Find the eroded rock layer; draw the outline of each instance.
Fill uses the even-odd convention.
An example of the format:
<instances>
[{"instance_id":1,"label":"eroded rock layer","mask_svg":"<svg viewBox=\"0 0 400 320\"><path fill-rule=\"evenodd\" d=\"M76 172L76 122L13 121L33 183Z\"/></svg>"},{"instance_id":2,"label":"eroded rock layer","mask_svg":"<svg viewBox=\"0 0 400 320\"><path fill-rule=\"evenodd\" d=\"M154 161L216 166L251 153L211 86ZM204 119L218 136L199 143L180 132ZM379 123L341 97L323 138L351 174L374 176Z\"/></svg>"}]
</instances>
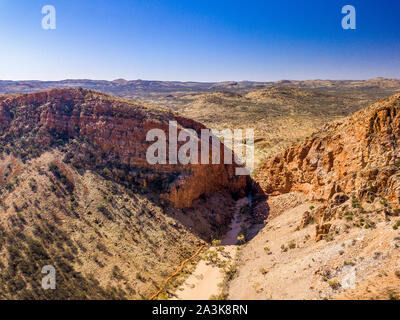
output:
<instances>
[{"instance_id":1,"label":"eroded rock layer","mask_svg":"<svg viewBox=\"0 0 400 320\"><path fill-rule=\"evenodd\" d=\"M295 191L310 194L312 200L329 200L337 193L354 194L359 198L364 198L372 194L384 197L398 207L400 196L400 152L399 148L400 130L400 95L395 95L389 98L380 101L344 120L331 123L302 143L291 147L281 154L267 160L260 169L257 179L263 189L267 194L276 195Z\"/></svg>"},{"instance_id":2,"label":"eroded rock layer","mask_svg":"<svg viewBox=\"0 0 400 320\"><path fill-rule=\"evenodd\" d=\"M169 121L178 121L178 133L183 129L194 129L199 135L204 126L192 120L177 116L167 111L120 99L96 92L82 89L57 89L46 92L0 97L0 127L2 131L1 140L2 150L15 153L23 159L28 159L40 155L42 151L55 146L66 146L66 160L78 167L103 170L105 175L122 182L143 188L154 188L177 208L190 207L193 201L204 194L226 191L234 195L242 195L249 179L235 174L235 165L214 164L204 165L197 164L181 165L150 165L146 159L146 151L153 142L146 142L146 133L152 129L161 129L165 132L168 143ZM177 148L185 143L180 142Z\"/></svg>"}]
</instances>

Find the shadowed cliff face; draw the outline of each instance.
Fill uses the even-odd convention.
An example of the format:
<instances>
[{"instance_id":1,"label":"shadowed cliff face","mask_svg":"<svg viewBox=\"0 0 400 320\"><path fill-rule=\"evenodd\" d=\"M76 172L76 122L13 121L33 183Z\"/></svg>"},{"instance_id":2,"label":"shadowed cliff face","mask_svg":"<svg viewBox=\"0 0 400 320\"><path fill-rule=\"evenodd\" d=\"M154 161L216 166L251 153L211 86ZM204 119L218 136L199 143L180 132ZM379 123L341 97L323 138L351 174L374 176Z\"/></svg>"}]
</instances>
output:
<instances>
[{"instance_id":1,"label":"shadowed cliff face","mask_svg":"<svg viewBox=\"0 0 400 320\"><path fill-rule=\"evenodd\" d=\"M309 138L303 143L290 147L283 153L270 159L262 166L256 179L267 194L276 195L296 191L309 194L313 200L329 200L337 193L342 192L363 199L377 195L385 198L397 207L400 199L400 151L399 147L400 131L400 95L395 95L387 99L382 100L340 122L333 122Z\"/></svg>"},{"instance_id":2,"label":"shadowed cliff face","mask_svg":"<svg viewBox=\"0 0 400 320\"><path fill-rule=\"evenodd\" d=\"M0 101L0 124L2 131L1 144L4 151L15 153L24 160L39 156L44 151L60 145L65 153L65 161L78 168L99 170L106 176L134 187L143 188L155 191L178 208L190 207L193 201L203 195L223 191L241 197L249 181L247 177L235 175L235 165L214 164L204 165L197 164L181 165L150 165L146 159L146 151L153 142L146 142L146 133L152 129L162 129L165 133L168 141L168 129L169 121L178 121L178 132L185 128L193 129L200 135L200 130L206 128L199 123L182 117L175 116L170 112L117 98L96 92L80 89L56 89L50 91L16 96L2 97Z\"/></svg>"}]
</instances>

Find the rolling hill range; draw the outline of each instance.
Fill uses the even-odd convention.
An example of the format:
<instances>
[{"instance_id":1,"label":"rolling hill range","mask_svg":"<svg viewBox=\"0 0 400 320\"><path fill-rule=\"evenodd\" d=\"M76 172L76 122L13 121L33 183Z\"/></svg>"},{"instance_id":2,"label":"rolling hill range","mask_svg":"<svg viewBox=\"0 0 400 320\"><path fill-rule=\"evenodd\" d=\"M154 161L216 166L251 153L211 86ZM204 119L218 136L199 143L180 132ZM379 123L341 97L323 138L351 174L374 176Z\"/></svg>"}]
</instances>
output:
<instances>
[{"instance_id":1,"label":"rolling hill range","mask_svg":"<svg viewBox=\"0 0 400 320\"><path fill-rule=\"evenodd\" d=\"M375 78L368 80L308 80L304 81L284 80L273 82L234 81L220 82L190 82L168 81L133 80L117 79L113 81L82 79L74 79L58 81L35 81L31 80L21 81L14 81L0 80L0 93L6 94L15 93L29 93L59 88L83 88L95 90L121 97L128 98L154 97L163 97L172 98L168 95L178 95L186 92L209 92L225 90L237 92L242 94L254 90L267 88L275 86L317 90L329 93L347 92L352 95L356 91L377 95L382 95L385 90L388 94L392 89L399 90L400 80L396 79Z\"/></svg>"},{"instance_id":2,"label":"rolling hill range","mask_svg":"<svg viewBox=\"0 0 400 320\"><path fill-rule=\"evenodd\" d=\"M265 158L282 150L291 144L300 141L327 122L336 119L346 116L363 107L368 102L362 99L341 97L308 90L285 87L272 87L270 88L254 90L244 95L227 91L220 91L209 93L190 94L182 96L180 102L184 104L180 107L176 106L174 110L188 117L204 123L208 127L219 129L230 128L253 129L255 132L256 166Z\"/></svg>"},{"instance_id":3,"label":"rolling hill range","mask_svg":"<svg viewBox=\"0 0 400 320\"><path fill-rule=\"evenodd\" d=\"M131 81L120 79L113 81L81 80L46 81L0 81L0 93L27 93L58 88L83 88L96 90L123 98L161 107L178 113L185 117L201 122L210 128L218 129L251 128L255 130L256 148L256 167L267 157L282 151L292 143L300 141L328 122L348 115L380 99L400 92L400 80L394 79L375 78L368 80L313 80L301 81L285 80L273 82L250 82L252 81L211 83L191 82L156 81L135 80Z\"/></svg>"}]
</instances>

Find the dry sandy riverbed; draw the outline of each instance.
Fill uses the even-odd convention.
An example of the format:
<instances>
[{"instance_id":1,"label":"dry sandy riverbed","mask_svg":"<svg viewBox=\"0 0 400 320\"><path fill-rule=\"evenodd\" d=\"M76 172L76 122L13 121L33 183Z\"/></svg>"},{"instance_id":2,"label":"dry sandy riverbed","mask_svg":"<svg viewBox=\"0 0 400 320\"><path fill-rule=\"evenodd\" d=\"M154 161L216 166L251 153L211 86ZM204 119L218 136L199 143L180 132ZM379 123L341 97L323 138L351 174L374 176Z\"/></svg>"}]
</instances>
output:
<instances>
[{"instance_id":1,"label":"dry sandy riverbed","mask_svg":"<svg viewBox=\"0 0 400 320\"><path fill-rule=\"evenodd\" d=\"M219 294L221 290L218 284L223 282L224 276L223 269L205 260L201 260L194 271L186 280L180 288L175 292L176 296L170 300L208 300L211 296ZM231 261L234 259L237 252L237 237L241 229L242 221L240 215L240 210L248 201L246 197L237 201L234 217L231 223L230 229L222 240L221 243L223 250L218 250L214 247L209 250L217 250L220 261Z\"/></svg>"}]
</instances>

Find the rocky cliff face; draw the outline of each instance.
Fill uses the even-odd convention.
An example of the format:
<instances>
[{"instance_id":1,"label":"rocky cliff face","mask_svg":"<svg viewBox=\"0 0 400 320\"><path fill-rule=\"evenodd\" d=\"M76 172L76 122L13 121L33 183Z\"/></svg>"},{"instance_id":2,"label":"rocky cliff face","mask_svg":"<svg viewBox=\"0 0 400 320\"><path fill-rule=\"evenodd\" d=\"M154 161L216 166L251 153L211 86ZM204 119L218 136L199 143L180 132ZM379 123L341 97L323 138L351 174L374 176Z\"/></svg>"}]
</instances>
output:
<instances>
[{"instance_id":1,"label":"rocky cliff face","mask_svg":"<svg viewBox=\"0 0 400 320\"><path fill-rule=\"evenodd\" d=\"M400 222L400 154L399 150L400 130L400 94L381 100L345 119L328 124L303 142L266 161L260 170L256 178L265 192L271 195L268 201L272 210L266 227L243 249L239 266L240 279L246 279L245 286L236 278L231 285L232 299L265 298L271 291L275 299L398 299L400 284L399 270L400 252L399 232ZM260 252L267 242L269 254L255 257L254 252ZM269 274L257 275L257 269L262 266ZM255 293L254 286L259 288Z\"/></svg>"},{"instance_id":2,"label":"rocky cliff face","mask_svg":"<svg viewBox=\"0 0 400 320\"><path fill-rule=\"evenodd\" d=\"M12 96L0 97L0 126L2 133L0 138L3 151L16 154L24 160L39 156L45 150L57 146L65 152L65 161L79 168L96 169L106 176L129 185L133 188L150 189L159 193L165 199L178 208L190 207L193 201L201 196L217 192L228 192L233 195L243 194L249 178L235 175L235 165L198 165L194 164L184 165L150 165L146 160L146 150L153 142L146 142L146 135L149 130L155 128L164 130L168 142L168 121L177 121L179 131L185 128L195 129L198 134L204 126L194 121L176 116L169 112L96 92L82 89L56 89L51 91Z\"/></svg>"},{"instance_id":3,"label":"rocky cliff face","mask_svg":"<svg viewBox=\"0 0 400 320\"><path fill-rule=\"evenodd\" d=\"M234 196L243 193L248 183L248 177L235 175L235 165L160 165L150 165L146 159L147 148L155 142L146 142L147 131L157 128L164 131L168 140L169 121L177 121L177 131L189 128L198 132L205 127L194 121L177 116L167 111L91 91L79 89L59 89L46 92L0 97L0 299L147 299L157 291L165 277L175 271L182 261L188 259L205 242L219 237L226 232L235 208ZM42 268L45 264L55 266L57 274L57 290L43 290L41 286Z\"/></svg>"},{"instance_id":4,"label":"rocky cliff face","mask_svg":"<svg viewBox=\"0 0 400 320\"><path fill-rule=\"evenodd\" d=\"M377 196L383 197L395 207L399 207L400 195L400 151L399 147L400 131L400 96L398 94L380 101L344 120L331 123L302 143L291 147L281 154L267 160L260 170L257 179L263 189L267 194L276 195L295 191L309 194L311 199L323 201L334 198L340 198L338 192L348 196L353 195L362 201Z\"/></svg>"}]
</instances>

